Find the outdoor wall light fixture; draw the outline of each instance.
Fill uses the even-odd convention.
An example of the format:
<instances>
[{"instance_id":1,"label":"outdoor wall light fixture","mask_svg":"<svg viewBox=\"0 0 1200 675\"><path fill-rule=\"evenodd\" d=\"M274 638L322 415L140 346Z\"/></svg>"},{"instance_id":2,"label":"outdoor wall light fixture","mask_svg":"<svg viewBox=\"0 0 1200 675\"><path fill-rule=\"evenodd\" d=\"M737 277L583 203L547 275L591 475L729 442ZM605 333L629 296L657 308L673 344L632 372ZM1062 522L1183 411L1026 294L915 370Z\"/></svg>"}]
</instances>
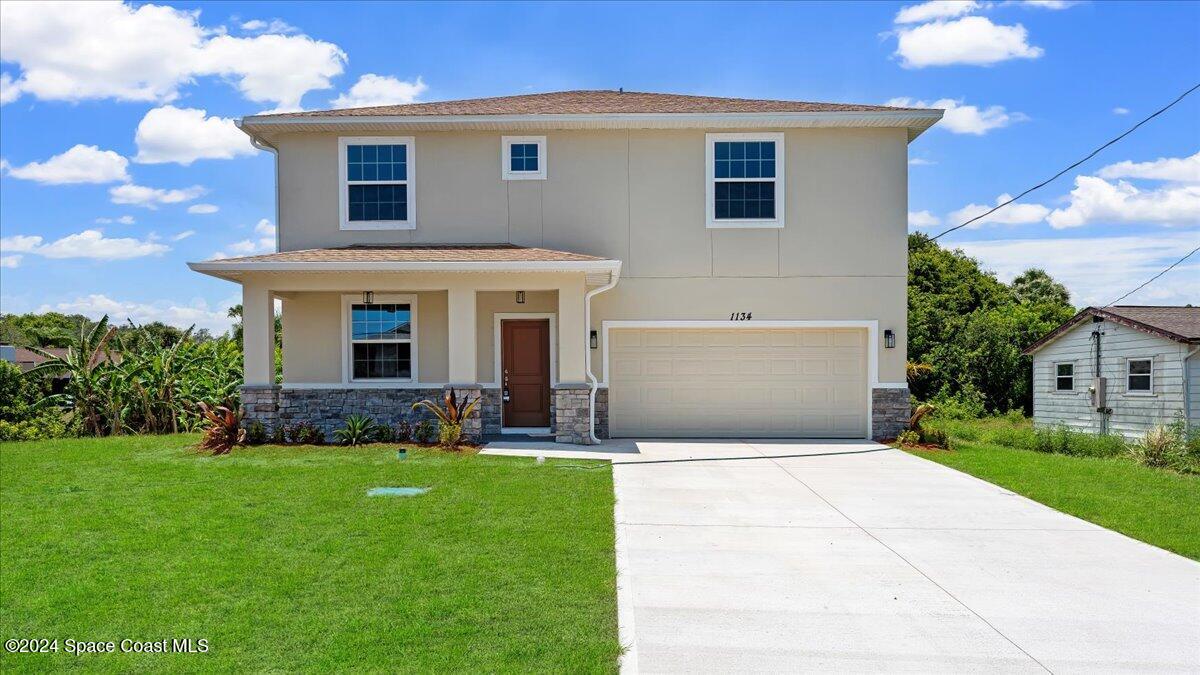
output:
<instances>
[{"instance_id":1,"label":"outdoor wall light fixture","mask_svg":"<svg viewBox=\"0 0 1200 675\"><path fill-rule=\"evenodd\" d=\"M590 330L590 349L598 349L598 334L596 330Z\"/></svg>"},{"instance_id":2,"label":"outdoor wall light fixture","mask_svg":"<svg viewBox=\"0 0 1200 675\"><path fill-rule=\"evenodd\" d=\"M886 329L884 332L884 336L885 348L895 348L896 344L896 339L894 331L890 329Z\"/></svg>"},{"instance_id":3,"label":"outdoor wall light fixture","mask_svg":"<svg viewBox=\"0 0 1200 675\"><path fill-rule=\"evenodd\" d=\"M363 300L364 304L373 304L374 299L374 295L372 291L363 291Z\"/></svg>"},{"instance_id":4,"label":"outdoor wall light fixture","mask_svg":"<svg viewBox=\"0 0 1200 675\"><path fill-rule=\"evenodd\" d=\"M515 302L518 304L525 304L526 296L524 291L516 291L515 296Z\"/></svg>"}]
</instances>

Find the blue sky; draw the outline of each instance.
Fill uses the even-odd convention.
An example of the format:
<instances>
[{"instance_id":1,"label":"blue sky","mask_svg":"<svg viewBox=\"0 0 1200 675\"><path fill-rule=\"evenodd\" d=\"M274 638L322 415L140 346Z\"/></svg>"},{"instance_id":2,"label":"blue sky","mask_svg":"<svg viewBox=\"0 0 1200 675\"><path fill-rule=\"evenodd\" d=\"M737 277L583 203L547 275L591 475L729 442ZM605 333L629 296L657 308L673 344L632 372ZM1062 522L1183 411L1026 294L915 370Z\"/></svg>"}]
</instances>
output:
<instances>
[{"instance_id":1,"label":"blue sky","mask_svg":"<svg viewBox=\"0 0 1200 675\"><path fill-rule=\"evenodd\" d=\"M1200 81L1200 3L1051 2L631 4L140 3L0 4L0 304L5 313L52 309L224 329L226 306L238 301L238 287L189 272L184 262L265 250L273 244L273 158L252 151L230 120L255 112L462 98L581 88L606 88L745 97L869 103L916 102L950 108L945 120L910 146L910 227L938 231L1046 178ZM1029 266L1042 266L1067 283L1076 305L1103 303L1120 295L1200 243L1200 91L1093 160L984 225L946 237L1007 279ZM1126 302L1177 303L1200 301L1200 260L1192 259Z\"/></svg>"}]
</instances>

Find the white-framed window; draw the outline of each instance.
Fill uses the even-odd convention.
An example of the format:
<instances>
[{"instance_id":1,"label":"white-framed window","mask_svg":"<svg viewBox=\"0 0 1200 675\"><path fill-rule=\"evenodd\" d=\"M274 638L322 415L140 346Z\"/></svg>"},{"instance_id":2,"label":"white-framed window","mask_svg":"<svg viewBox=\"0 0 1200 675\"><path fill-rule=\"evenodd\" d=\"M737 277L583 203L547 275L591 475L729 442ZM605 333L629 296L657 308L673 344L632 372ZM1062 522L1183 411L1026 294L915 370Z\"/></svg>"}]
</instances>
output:
<instances>
[{"instance_id":1,"label":"white-framed window","mask_svg":"<svg viewBox=\"0 0 1200 675\"><path fill-rule=\"evenodd\" d=\"M1129 358L1127 362L1127 383L1126 392L1134 394L1151 394L1153 390L1153 358Z\"/></svg>"},{"instance_id":2,"label":"white-framed window","mask_svg":"<svg viewBox=\"0 0 1200 675\"><path fill-rule=\"evenodd\" d=\"M785 154L784 133L706 133L706 223L708 228L783 228L785 221L785 185L784 176Z\"/></svg>"},{"instance_id":3,"label":"white-framed window","mask_svg":"<svg viewBox=\"0 0 1200 675\"><path fill-rule=\"evenodd\" d=\"M1060 392L1069 392L1074 391L1074 362L1067 362L1063 363L1054 363L1055 375L1055 391Z\"/></svg>"},{"instance_id":4,"label":"white-framed window","mask_svg":"<svg viewBox=\"0 0 1200 675\"><path fill-rule=\"evenodd\" d=\"M343 318L343 382L357 382L413 382L417 380L417 308L415 295L375 294L372 303L364 303L362 295L345 295L342 300Z\"/></svg>"},{"instance_id":5,"label":"white-framed window","mask_svg":"<svg viewBox=\"0 0 1200 675\"><path fill-rule=\"evenodd\" d=\"M502 179L507 180L545 180L547 175L546 167L547 163L547 144L545 136L502 136Z\"/></svg>"},{"instance_id":6,"label":"white-framed window","mask_svg":"<svg viewBox=\"0 0 1200 675\"><path fill-rule=\"evenodd\" d=\"M339 137L339 175L340 229L347 230L414 229L416 221L414 180L415 168L415 146L413 137Z\"/></svg>"}]
</instances>

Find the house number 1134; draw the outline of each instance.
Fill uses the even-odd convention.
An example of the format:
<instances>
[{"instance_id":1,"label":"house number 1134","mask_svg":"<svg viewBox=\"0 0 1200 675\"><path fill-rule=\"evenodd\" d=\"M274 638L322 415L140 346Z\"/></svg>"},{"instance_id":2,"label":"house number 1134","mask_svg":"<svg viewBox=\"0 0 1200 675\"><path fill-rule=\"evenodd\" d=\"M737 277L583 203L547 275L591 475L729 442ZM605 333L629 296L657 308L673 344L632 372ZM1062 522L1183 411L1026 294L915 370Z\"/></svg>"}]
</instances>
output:
<instances>
[{"instance_id":1,"label":"house number 1134","mask_svg":"<svg viewBox=\"0 0 1200 675\"><path fill-rule=\"evenodd\" d=\"M733 321L747 321L752 319L752 312L735 312L731 313L730 320Z\"/></svg>"}]
</instances>

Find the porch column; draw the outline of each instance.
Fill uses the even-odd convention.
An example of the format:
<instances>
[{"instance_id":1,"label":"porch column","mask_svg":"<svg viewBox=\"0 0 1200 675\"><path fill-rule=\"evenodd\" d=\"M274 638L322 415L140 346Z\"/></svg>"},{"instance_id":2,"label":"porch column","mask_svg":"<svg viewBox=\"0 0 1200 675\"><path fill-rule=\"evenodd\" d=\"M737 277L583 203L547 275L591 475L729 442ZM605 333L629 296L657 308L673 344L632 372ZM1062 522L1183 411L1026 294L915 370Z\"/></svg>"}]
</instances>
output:
<instances>
[{"instance_id":1,"label":"porch column","mask_svg":"<svg viewBox=\"0 0 1200 675\"><path fill-rule=\"evenodd\" d=\"M272 294L263 280L247 279L242 285L243 301L243 317L244 385L249 386L270 386L275 384L274 347L275 342L274 329L274 304Z\"/></svg>"},{"instance_id":2,"label":"porch column","mask_svg":"<svg viewBox=\"0 0 1200 675\"><path fill-rule=\"evenodd\" d=\"M558 290L558 310L557 314L559 383L580 384L587 382L584 359L587 355L585 348L587 337L585 333L583 304L586 288L584 275L580 274L575 278L562 284Z\"/></svg>"},{"instance_id":3,"label":"porch column","mask_svg":"<svg viewBox=\"0 0 1200 675\"><path fill-rule=\"evenodd\" d=\"M476 296L474 288L448 288L448 371L449 383L455 385L478 385L477 373L476 348L477 337L476 328Z\"/></svg>"}]
</instances>

